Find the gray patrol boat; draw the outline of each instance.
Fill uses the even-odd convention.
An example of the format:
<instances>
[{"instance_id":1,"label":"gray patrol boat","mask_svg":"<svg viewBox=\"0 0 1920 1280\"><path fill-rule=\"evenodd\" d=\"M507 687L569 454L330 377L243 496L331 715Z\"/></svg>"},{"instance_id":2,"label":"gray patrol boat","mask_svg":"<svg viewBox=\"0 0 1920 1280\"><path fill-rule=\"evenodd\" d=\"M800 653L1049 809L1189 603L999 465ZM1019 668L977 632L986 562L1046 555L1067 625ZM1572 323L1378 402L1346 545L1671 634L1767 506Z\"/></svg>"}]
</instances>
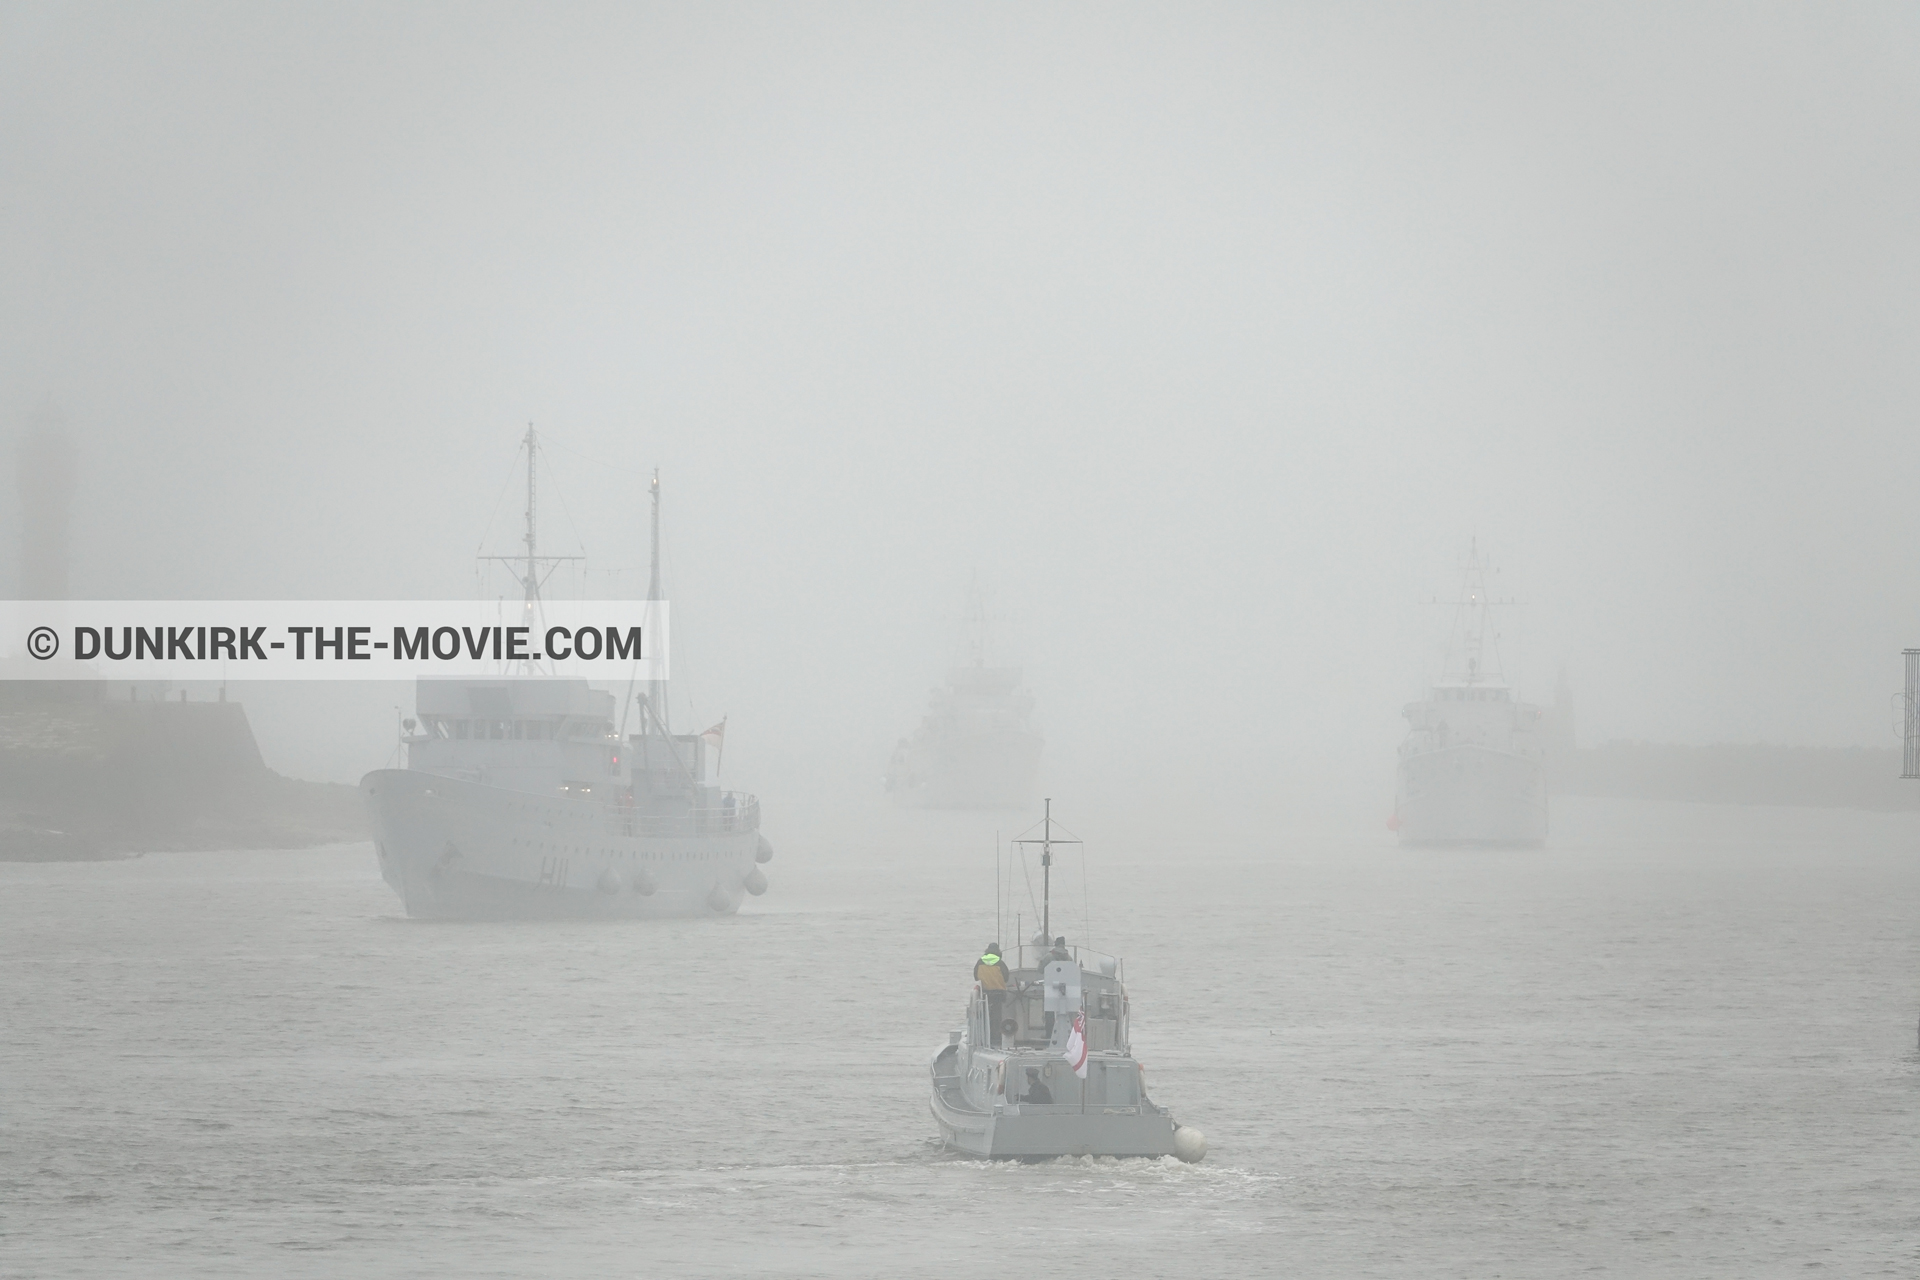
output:
<instances>
[{"instance_id":1,"label":"gray patrol boat","mask_svg":"<svg viewBox=\"0 0 1920 1280\"><path fill-rule=\"evenodd\" d=\"M1074 1155L1148 1157L1174 1156L1191 1164L1205 1157L1206 1141L1198 1130L1175 1123L1170 1111L1148 1098L1141 1065L1131 1054L1129 1005L1120 958L1050 938L1050 878L1054 846L1080 842L1055 836L1049 799L1039 838L1014 843L1040 846L1043 884L1042 929L1007 957L1009 988L998 1002L976 983L963 1024L931 1058L931 1109L946 1147L975 1157L1034 1159Z\"/></svg>"}]
</instances>

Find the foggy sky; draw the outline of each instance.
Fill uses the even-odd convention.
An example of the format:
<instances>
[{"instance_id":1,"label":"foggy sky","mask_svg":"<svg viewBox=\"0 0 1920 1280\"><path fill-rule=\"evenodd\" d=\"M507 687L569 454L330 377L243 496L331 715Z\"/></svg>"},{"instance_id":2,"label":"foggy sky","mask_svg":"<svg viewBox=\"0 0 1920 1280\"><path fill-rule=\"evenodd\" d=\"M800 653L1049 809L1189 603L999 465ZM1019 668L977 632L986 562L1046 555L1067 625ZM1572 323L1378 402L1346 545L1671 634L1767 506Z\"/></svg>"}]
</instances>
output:
<instances>
[{"instance_id":1,"label":"foggy sky","mask_svg":"<svg viewBox=\"0 0 1920 1280\"><path fill-rule=\"evenodd\" d=\"M1910 6L907 6L12 5L0 17L0 430L56 402L80 449L71 590L91 598L441 597L471 592L475 551L513 549L515 443L530 420L553 441L543 541L615 571L645 563L644 473L664 469L678 718L692 729L730 715L728 773L737 784L872 786L951 656L971 571L991 587L1001 659L1026 665L1055 778L1154 788L1261 787L1280 775L1349 779L1389 801L1400 708L1434 674L1459 560L1475 536L1521 600L1505 648L1524 695L1545 701L1563 664L1578 700L1581 738L1886 745L1900 647L1920 644L1920 591L1909 585L1920 253L1920 20ZM384 758L399 687L241 687L270 765L294 775L351 780ZM587 594L638 594L643 575L589 572Z\"/></svg>"}]
</instances>

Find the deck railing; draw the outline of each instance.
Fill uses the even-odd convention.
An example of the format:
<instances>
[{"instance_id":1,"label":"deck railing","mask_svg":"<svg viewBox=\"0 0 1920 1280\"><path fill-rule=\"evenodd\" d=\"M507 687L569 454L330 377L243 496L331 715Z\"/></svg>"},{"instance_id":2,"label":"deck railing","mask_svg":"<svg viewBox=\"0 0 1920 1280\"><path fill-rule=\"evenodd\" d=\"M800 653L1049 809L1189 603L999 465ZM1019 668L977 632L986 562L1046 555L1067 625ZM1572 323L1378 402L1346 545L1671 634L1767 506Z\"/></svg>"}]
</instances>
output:
<instances>
[{"instance_id":1,"label":"deck railing","mask_svg":"<svg viewBox=\"0 0 1920 1280\"><path fill-rule=\"evenodd\" d=\"M757 798L745 793L725 792L721 806L689 809L678 813L660 814L616 807L610 808L603 819L606 834L629 836L701 836L758 831L760 810ZM723 803L730 798L733 804Z\"/></svg>"},{"instance_id":2,"label":"deck railing","mask_svg":"<svg viewBox=\"0 0 1920 1280\"><path fill-rule=\"evenodd\" d=\"M1123 963L1120 958L1083 946L1070 944L1068 950L1086 974L1097 976L1123 976ZM1036 943L1027 943L1014 948L1009 958L1012 967L1019 970L1042 969L1051 956L1049 946ZM1110 975L1106 971L1106 964L1111 964L1114 972Z\"/></svg>"}]
</instances>

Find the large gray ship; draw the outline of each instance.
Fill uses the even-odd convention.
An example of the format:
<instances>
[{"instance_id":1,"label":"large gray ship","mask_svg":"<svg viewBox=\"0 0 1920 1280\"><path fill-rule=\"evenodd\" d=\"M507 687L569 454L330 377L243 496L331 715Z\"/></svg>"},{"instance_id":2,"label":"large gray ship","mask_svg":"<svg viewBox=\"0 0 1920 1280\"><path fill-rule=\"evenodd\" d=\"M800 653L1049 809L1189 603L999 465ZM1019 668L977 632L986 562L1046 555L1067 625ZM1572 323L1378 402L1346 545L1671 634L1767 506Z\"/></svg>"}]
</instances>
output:
<instances>
[{"instance_id":1,"label":"large gray ship","mask_svg":"<svg viewBox=\"0 0 1920 1280\"><path fill-rule=\"evenodd\" d=\"M900 803L924 808L1021 808L1031 803L1044 739L1032 724L1033 696L1023 685L1020 667L986 665L985 606L976 583L970 597L970 637L967 660L949 671L944 683L933 690L926 713L912 735L898 742L885 775L885 788Z\"/></svg>"},{"instance_id":2,"label":"large gray ship","mask_svg":"<svg viewBox=\"0 0 1920 1280\"><path fill-rule=\"evenodd\" d=\"M720 788L716 777L723 727L699 735L671 732L663 682L652 683L635 701L639 732L622 733L615 695L578 680L542 679L526 670L498 680L419 681L415 716L406 722L404 768L375 770L361 780L380 866L411 917L472 919L579 917L690 917L734 913L746 895L764 893L768 883L759 865L772 859L755 796ZM529 609L537 605L541 580L556 558L536 555L533 497L534 435L530 428L525 442L529 468L525 556L516 556ZM653 551L650 599L659 600L659 478L651 486Z\"/></svg>"},{"instance_id":3,"label":"large gray ship","mask_svg":"<svg viewBox=\"0 0 1920 1280\"><path fill-rule=\"evenodd\" d=\"M1399 751L1396 810L1391 821L1402 843L1417 845L1540 845L1547 835L1548 811L1545 770L1546 714L1541 707L1519 701L1502 673L1486 564L1475 547L1469 559L1442 674L1425 698L1404 707L1410 730Z\"/></svg>"}]
</instances>

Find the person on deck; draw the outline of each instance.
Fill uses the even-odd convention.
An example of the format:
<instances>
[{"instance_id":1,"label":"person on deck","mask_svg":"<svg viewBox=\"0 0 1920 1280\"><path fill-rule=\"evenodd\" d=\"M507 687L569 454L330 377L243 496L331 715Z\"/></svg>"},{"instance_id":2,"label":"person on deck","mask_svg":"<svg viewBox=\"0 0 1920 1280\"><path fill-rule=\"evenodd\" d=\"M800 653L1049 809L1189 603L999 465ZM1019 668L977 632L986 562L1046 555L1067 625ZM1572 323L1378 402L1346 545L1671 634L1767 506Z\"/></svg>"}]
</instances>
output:
<instances>
[{"instance_id":1,"label":"person on deck","mask_svg":"<svg viewBox=\"0 0 1920 1280\"><path fill-rule=\"evenodd\" d=\"M1008 968L1000 954L1000 946L996 941L989 946L976 964L974 975L986 997L991 1047L1000 1046L1002 1015L1007 991L1010 985Z\"/></svg>"},{"instance_id":2,"label":"person on deck","mask_svg":"<svg viewBox=\"0 0 1920 1280\"><path fill-rule=\"evenodd\" d=\"M1027 1079L1023 1101L1038 1104L1051 1104L1054 1100L1048 1086L1039 1079L1039 1070L1030 1066L1026 1071Z\"/></svg>"}]
</instances>

